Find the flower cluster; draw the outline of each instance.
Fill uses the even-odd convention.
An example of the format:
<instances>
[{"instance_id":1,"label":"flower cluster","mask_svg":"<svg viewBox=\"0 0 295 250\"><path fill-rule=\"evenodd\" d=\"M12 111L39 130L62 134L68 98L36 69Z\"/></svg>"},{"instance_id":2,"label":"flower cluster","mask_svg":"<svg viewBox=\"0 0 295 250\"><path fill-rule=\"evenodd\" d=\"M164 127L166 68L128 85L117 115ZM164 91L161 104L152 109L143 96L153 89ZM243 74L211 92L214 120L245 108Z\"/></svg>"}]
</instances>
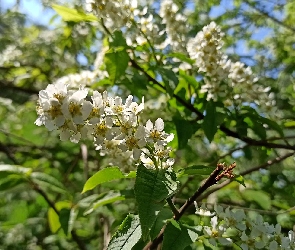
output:
<instances>
[{"instance_id":1,"label":"flower cluster","mask_svg":"<svg viewBox=\"0 0 295 250\"><path fill-rule=\"evenodd\" d=\"M67 85L73 88L76 88L80 86L80 85L85 86L89 86L93 84L96 80L98 74L96 72L84 70L84 71L81 72L76 74L70 74L62 77L57 80L56 83L61 84Z\"/></svg>"},{"instance_id":2,"label":"flower cluster","mask_svg":"<svg viewBox=\"0 0 295 250\"><path fill-rule=\"evenodd\" d=\"M208 94L207 98L208 100L212 99L217 100L218 96L223 97L226 86L222 81L227 78L230 66L229 61L227 61L227 57L221 52L221 49L223 44L222 39L224 35L221 31L220 27L216 25L215 21L210 23L210 24L204 27L201 31L197 33L196 37L189 40L187 46L187 50L191 58L195 60L195 64L198 68L198 71L206 74L206 77L204 79L205 83L202 87L201 91Z\"/></svg>"},{"instance_id":3,"label":"flower cluster","mask_svg":"<svg viewBox=\"0 0 295 250\"><path fill-rule=\"evenodd\" d=\"M86 10L90 12L94 12L99 18L102 18L105 23L106 27L111 28L119 28L125 26L128 22L129 20L133 18L134 12L136 10L137 6L137 0L125 0L121 1L115 0L116 1L98 0L86 0Z\"/></svg>"},{"instance_id":4,"label":"flower cluster","mask_svg":"<svg viewBox=\"0 0 295 250\"><path fill-rule=\"evenodd\" d=\"M211 226L204 226L203 230L205 237L209 239L210 244L216 246L217 242L222 245L227 246L234 243L240 246L240 248L244 250L253 249L265 249L276 250L280 249L285 250L295 249L295 236L293 231L289 231L288 238L281 233L281 226L278 224L274 226L264 221L261 215L258 215L255 220L251 219L245 214L243 210L231 210L228 208L224 209L220 206L214 206L215 213L211 213L203 205L200 209L195 202L196 210L196 214L203 216L213 216L210 222ZM231 237L226 236L230 230L231 234Z\"/></svg>"},{"instance_id":5,"label":"flower cluster","mask_svg":"<svg viewBox=\"0 0 295 250\"><path fill-rule=\"evenodd\" d=\"M0 54L0 66L2 66L9 63L13 63L15 66L19 66L19 62L15 61L15 59L16 59L22 55L22 51L18 49L15 45L8 45Z\"/></svg>"},{"instance_id":6,"label":"flower cluster","mask_svg":"<svg viewBox=\"0 0 295 250\"><path fill-rule=\"evenodd\" d=\"M224 36L219 26L215 22L211 22L210 24L204 27L201 31L197 33L196 37L192 38L188 41L187 48L190 58L194 59L199 72L204 74L204 80L205 84L201 87L201 93L207 93L207 101L212 99L215 101L222 98L227 106L235 105L239 105L243 103L255 103L264 109L268 110L274 106L275 102L273 93L269 92L270 88L264 88L257 84L258 78L253 73L250 67L246 67L244 63L238 62L233 62L221 51L223 44L222 40Z\"/></svg>"},{"instance_id":7,"label":"flower cluster","mask_svg":"<svg viewBox=\"0 0 295 250\"><path fill-rule=\"evenodd\" d=\"M166 25L166 29L165 30L168 36L167 43L171 45L173 49L184 52L186 47L187 39L186 39L188 31L188 28L186 23L186 19L183 15L179 13L179 9L177 5L171 0L165 0L161 2L160 12L159 14L163 19L162 23Z\"/></svg>"},{"instance_id":8,"label":"flower cluster","mask_svg":"<svg viewBox=\"0 0 295 250\"><path fill-rule=\"evenodd\" d=\"M60 130L60 140L69 140L76 143L81 139L89 138L93 139L97 149L101 150L101 154L109 154L113 160L112 163L116 164L124 162L125 166L134 165L135 161L141 160L144 165L153 168L173 166L174 160L168 157L172 149L166 146L173 138L173 134L169 134L165 133L163 120L159 118L155 121L154 125L149 119L145 125L140 124L140 115L144 108L144 104L143 99L140 104L133 102L133 96L129 95L124 104L120 96L110 97L106 91L101 94L97 91L93 91L92 101L87 100L88 90L83 87L77 90L71 90L62 81L58 81L54 84L48 85L46 89L39 92L39 105L37 109L38 117L35 124L39 126L44 124L48 130Z\"/></svg>"}]
</instances>

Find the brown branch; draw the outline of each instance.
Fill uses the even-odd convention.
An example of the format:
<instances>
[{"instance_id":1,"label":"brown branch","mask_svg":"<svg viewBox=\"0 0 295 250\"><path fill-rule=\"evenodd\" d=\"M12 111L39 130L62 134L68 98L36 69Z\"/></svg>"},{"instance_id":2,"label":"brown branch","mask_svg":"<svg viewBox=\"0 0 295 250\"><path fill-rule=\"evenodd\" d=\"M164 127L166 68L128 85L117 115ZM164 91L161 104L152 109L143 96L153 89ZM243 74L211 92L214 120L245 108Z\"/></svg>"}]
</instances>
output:
<instances>
[{"instance_id":1,"label":"brown branch","mask_svg":"<svg viewBox=\"0 0 295 250\"><path fill-rule=\"evenodd\" d=\"M0 152L1 152L5 153L8 158L16 165L19 165L18 161L15 158L12 152L11 153L11 149L8 146L1 143L0 144Z\"/></svg>"},{"instance_id":2,"label":"brown branch","mask_svg":"<svg viewBox=\"0 0 295 250\"><path fill-rule=\"evenodd\" d=\"M213 185L216 184L216 178L218 177L224 166L223 164L218 164L216 168L192 196L188 199L185 203L178 211L179 212L174 215L174 220L178 221L182 216L189 206L193 204L193 203L197 198L199 196L208 188ZM163 240L163 236L166 226L164 226L161 230L157 237L152 241L150 242L145 246L144 250L155 249L156 249L159 244Z\"/></svg>"},{"instance_id":3,"label":"brown branch","mask_svg":"<svg viewBox=\"0 0 295 250\"><path fill-rule=\"evenodd\" d=\"M265 163L260 165L244 171L239 174L243 176L249 174L256 171L260 169L264 169L276 163L278 163L286 159L295 154L295 152L290 152L292 153L288 153L280 157L277 157L272 160L270 160ZM205 198L206 198L211 194L215 192L228 185L231 181L232 180L227 180L223 182L217 185L216 185L205 193L197 198L196 201L200 201Z\"/></svg>"},{"instance_id":4,"label":"brown branch","mask_svg":"<svg viewBox=\"0 0 295 250\"><path fill-rule=\"evenodd\" d=\"M35 95L39 93L37 90L27 89L29 88L24 88L13 85L13 83L11 82L5 82L1 80L0 83L0 87L1 85L2 90L6 88L6 89L10 89L16 91L22 92L26 94Z\"/></svg>"},{"instance_id":5,"label":"brown branch","mask_svg":"<svg viewBox=\"0 0 295 250\"><path fill-rule=\"evenodd\" d=\"M228 170L232 170L235 166L235 163L226 168L224 168L223 164L218 164L217 167L199 188L185 203L179 210L179 214L175 214L174 218L177 222L181 218L185 211L192 205L194 201L200 201L208 196L214 192L215 192L229 184L231 181L231 179L226 180L208 191L203 195L201 194L205 191L210 187L215 184L217 179L218 180L220 176L221 178L223 173L227 174ZM274 164L282 161L295 154L295 152L285 154L284 156L274 158L273 160L270 160L265 163L250 169L244 171L239 174L243 176L258 170L260 169L264 169ZM164 233L166 226L165 224L161 230L157 237L152 241L145 246L144 250L156 249L158 245L162 242ZM220 173L223 169L223 171L220 175Z\"/></svg>"}]
</instances>

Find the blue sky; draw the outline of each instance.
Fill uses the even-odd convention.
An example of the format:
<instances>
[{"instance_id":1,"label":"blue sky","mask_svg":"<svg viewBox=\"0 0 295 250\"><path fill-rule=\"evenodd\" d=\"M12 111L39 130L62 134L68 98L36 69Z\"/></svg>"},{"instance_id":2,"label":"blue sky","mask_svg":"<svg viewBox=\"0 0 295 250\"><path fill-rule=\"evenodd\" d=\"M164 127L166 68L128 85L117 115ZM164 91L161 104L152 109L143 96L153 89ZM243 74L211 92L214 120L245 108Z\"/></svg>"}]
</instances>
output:
<instances>
[{"instance_id":1,"label":"blue sky","mask_svg":"<svg viewBox=\"0 0 295 250\"><path fill-rule=\"evenodd\" d=\"M55 13L52 9L48 8L44 9L42 5L40 0L21 0L20 3L20 7L19 12L27 14L30 18L32 22L45 25L48 25L49 21ZM16 0L0 0L0 6L2 10L11 9L16 4Z\"/></svg>"}]
</instances>

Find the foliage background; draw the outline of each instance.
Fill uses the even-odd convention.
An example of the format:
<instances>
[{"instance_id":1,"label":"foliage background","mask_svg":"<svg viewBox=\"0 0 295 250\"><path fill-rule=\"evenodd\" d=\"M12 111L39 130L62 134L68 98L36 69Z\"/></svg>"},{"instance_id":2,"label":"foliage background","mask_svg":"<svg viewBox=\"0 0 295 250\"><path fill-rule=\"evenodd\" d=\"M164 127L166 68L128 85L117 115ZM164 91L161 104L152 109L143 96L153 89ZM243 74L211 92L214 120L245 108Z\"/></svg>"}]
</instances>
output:
<instances>
[{"instance_id":1,"label":"foliage background","mask_svg":"<svg viewBox=\"0 0 295 250\"><path fill-rule=\"evenodd\" d=\"M89 140L79 144L60 141L57 135L33 124L37 116L35 111L38 92L60 77L83 70L92 70L95 59L105 37L102 28L94 23L65 21L57 16L52 17L50 25L31 20L30 16L19 11L20 0L10 9L0 9L0 160L1 164L0 179L0 249L76 249L75 235L66 234L69 218L73 219L73 226L83 245L90 249L103 249L126 215L137 210L133 192L134 181L129 179L103 184L88 193L81 194L85 181L100 169L107 166L106 159L97 153ZM168 96L164 90L152 85L144 75L132 67L128 69L129 76L114 84L108 80L100 80L92 87L101 91L107 90L126 98L131 92L139 101L143 95L147 102L146 119L154 120L159 116L165 120L166 130L177 135L172 145L175 149L176 170L195 164L213 166L218 162L237 162L237 173L244 173L246 189L235 181L221 188L224 183L218 184L202 196L202 202L223 204L246 209L251 215L262 214L269 223L280 223L285 232L293 228L295 223L294 210L295 205L294 134L295 121L294 110L294 72L295 68L294 51L295 16L294 1L247 1L230 1L230 5L222 1L175 1L181 9L188 5L191 11L187 21L194 27L187 36L193 36L212 20L219 24L225 33L225 51L233 61L241 61L250 66L259 77L259 84L271 88L275 101L267 111L248 105L225 114L222 108L216 109L226 116L222 125L213 116L208 125L218 129L211 144L201 121L197 122L193 119L192 111L174 98ZM180 179L182 188L175 198L176 207L181 206L187 198L191 196L206 176L185 176ZM191 81L171 91L190 104L192 94L198 92L202 83L187 77ZM200 97L200 102L192 105L203 113L206 109L206 100ZM19 165L32 171L34 175L14 171L12 165ZM66 222L61 222L48 202L53 201ZM189 223L195 220L193 207L186 219ZM81 6L80 2L72 2L68 7ZM42 1L44 8L49 8L49 2ZM236 133L231 134L222 126ZM159 6L159 1L155 1L155 6ZM63 230L59 229L60 222Z\"/></svg>"}]
</instances>

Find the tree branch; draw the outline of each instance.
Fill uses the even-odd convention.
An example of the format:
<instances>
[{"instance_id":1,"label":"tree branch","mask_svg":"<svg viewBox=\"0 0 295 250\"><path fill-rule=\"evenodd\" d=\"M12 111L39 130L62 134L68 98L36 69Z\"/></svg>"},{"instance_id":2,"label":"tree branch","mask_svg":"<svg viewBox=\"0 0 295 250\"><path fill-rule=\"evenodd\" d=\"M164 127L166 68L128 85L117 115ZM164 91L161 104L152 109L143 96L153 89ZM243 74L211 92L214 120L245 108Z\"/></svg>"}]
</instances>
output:
<instances>
[{"instance_id":1,"label":"tree branch","mask_svg":"<svg viewBox=\"0 0 295 250\"><path fill-rule=\"evenodd\" d=\"M256 171L260 169L264 169L276 163L278 163L290 157L291 156L295 155L295 152L291 152L279 157L277 157L272 160L270 160L265 163L260 165L244 171L239 174L243 176L249 174ZM227 180L213 187L213 188L209 190L205 193L197 198L196 201L200 201L205 198L206 198L211 194L215 192L228 185L231 181L232 180Z\"/></svg>"},{"instance_id":2,"label":"tree branch","mask_svg":"<svg viewBox=\"0 0 295 250\"><path fill-rule=\"evenodd\" d=\"M185 211L192 205L194 201L200 201L208 196L212 193L224 187L230 183L232 179L229 179L216 186L207 192L203 196L202 193L211 186L215 184L218 177L222 175L221 171L224 169L222 164L218 164L217 167L205 181L194 194L194 195L189 198L182 207L178 210L178 214L175 215L174 218L177 222L181 218ZM265 163L255 167L239 173L243 176L258 170L266 168L274 164L282 161L295 154L295 152L285 154L284 156L274 158L273 160L270 160ZM161 230L157 237L152 241L145 246L144 250L156 249L158 245L162 242L164 233L166 226L165 224ZM232 164L229 168L233 165Z\"/></svg>"},{"instance_id":3,"label":"tree branch","mask_svg":"<svg viewBox=\"0 0 295 250\"><path fill-rule=\"evenodd\" d=\"M185 203L178 211L174 216L174 220L178 221L182 216L187 209L197 198L200 195L208 188L213 185L216 184L216 178L218 177L224 166L223 164L218 164L216 168L205 181L198 189ZM150 242L145 246L144 250L155 249L156 249L159 243L163 241L163 236L166 226L164 226L161 230L157 237L152 241Z\"/></svg>"}]
</instances>

